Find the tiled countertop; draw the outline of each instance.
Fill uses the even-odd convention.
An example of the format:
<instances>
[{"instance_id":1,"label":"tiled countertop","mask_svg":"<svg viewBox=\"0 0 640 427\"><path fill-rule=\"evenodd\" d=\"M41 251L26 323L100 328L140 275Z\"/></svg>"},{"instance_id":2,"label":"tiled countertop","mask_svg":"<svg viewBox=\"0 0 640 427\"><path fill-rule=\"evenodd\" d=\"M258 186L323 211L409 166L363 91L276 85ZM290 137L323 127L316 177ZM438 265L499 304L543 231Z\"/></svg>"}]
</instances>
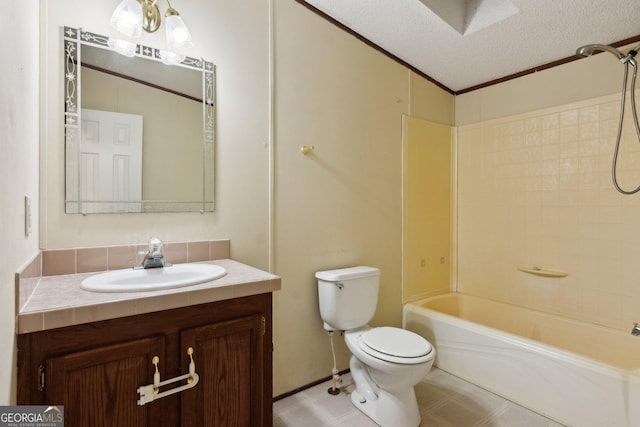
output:
<instances>
[{"instance_id":1,"label":"tiled countertop","mask_svg":"<svg viewBox=\"0 0 640 427\"><path fill-rule=\"evenodd\" d=\"M27 287L33 290L19 311L17 322L17 333L21 334L115 318L171 309L276 291L281 288L281 279L275 275L229 259L206 262L226 268L227 274L222 278L203 284L159 291L115 293L103 293L86 291L80 288L81 280L100 272L40 277L22 280L36 281Z\"/></svg>"}]
</instances>

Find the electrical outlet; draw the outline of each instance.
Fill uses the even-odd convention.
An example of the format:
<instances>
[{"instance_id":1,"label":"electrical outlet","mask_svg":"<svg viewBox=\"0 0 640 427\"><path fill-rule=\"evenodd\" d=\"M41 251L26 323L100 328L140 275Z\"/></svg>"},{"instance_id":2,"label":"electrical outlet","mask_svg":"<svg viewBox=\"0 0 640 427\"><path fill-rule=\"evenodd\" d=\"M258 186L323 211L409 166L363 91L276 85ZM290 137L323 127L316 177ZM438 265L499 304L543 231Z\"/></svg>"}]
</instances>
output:
<instances>
[{"instance_id":1,"label":"electrical outlet","mask_svg":"<svg viewBox=\"0 0 640 427\"><path fill-rule=\"evenodd\" d=\"M29 196L25 196L25 236L27 237L31 234L32 230L31 225L31 199Z\"/></svg>"}]
</instances>

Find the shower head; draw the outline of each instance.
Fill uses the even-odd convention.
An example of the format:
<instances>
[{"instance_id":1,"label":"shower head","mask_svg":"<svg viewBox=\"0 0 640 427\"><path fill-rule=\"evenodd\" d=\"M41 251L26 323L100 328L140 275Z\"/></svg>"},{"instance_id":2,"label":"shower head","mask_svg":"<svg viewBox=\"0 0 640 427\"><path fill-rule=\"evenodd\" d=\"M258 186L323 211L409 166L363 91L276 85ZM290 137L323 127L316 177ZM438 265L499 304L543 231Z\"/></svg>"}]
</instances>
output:
<instances>
[{"instance_id":1,"label":"shower head","mask_svg":"<svg viewBox=\"0 0 640 427\"><path fill-rule=\"evenodd\" d=\"M619 60L624 62L627 56L614 47L608 45L596 44L591 44L580 47L576 50L576 55L580 57L586 57L590 56L599 51L605 51L610 53L616 56Z\"/></svg>"}]
</instances>

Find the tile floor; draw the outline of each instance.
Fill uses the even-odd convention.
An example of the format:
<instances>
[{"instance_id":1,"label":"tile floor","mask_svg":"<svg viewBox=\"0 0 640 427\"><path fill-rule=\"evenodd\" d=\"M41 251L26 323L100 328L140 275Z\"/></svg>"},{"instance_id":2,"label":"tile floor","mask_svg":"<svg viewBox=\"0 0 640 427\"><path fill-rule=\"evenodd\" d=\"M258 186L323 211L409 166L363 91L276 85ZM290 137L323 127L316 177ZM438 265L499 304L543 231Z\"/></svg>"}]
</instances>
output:
<instances>
[{"instance_id":1,"label":"tile floor","mask_svg":"<svg viewBox=\"0 0 640 427\"><path fill-rule=\"evenodd\" d=\"M562 425L436 368L432 368L428 376L415 387L416 394L422 419L421 426L456 427L474 426L483 427L561 427ZM274 427L318 427L322 426L343 427L377 427L375 423L353 406L350 400L350 393L354 387L350 374L342 376L342 392L337 396L328 395L327 390L332 384L328 381L278 401L274 403Z\"/></svg>"}]
</instances>

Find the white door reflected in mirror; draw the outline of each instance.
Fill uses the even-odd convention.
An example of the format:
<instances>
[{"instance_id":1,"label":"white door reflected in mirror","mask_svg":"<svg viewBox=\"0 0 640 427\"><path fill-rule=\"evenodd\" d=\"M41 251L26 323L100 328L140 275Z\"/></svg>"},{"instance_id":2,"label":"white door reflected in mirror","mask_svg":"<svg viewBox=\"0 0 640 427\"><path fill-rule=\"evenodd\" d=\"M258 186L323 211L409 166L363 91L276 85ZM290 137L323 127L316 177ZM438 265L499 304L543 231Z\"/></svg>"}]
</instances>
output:
<instances>
[{"instance_id":1,"label":"white door reflected in mirror","mask_svg":"<svg viewBox=\"0 0 640 427\"><path fill-rule=\"evenodd\" d=\"M142 162L143 116L138 115L87 109L82 109L82 120L80 150L80 160L81 166L80 189L83 202L86 213L136 212L142 212ZM99 200L109 200L117 203L100 203Z\"/></svg>"}]
</instances>

